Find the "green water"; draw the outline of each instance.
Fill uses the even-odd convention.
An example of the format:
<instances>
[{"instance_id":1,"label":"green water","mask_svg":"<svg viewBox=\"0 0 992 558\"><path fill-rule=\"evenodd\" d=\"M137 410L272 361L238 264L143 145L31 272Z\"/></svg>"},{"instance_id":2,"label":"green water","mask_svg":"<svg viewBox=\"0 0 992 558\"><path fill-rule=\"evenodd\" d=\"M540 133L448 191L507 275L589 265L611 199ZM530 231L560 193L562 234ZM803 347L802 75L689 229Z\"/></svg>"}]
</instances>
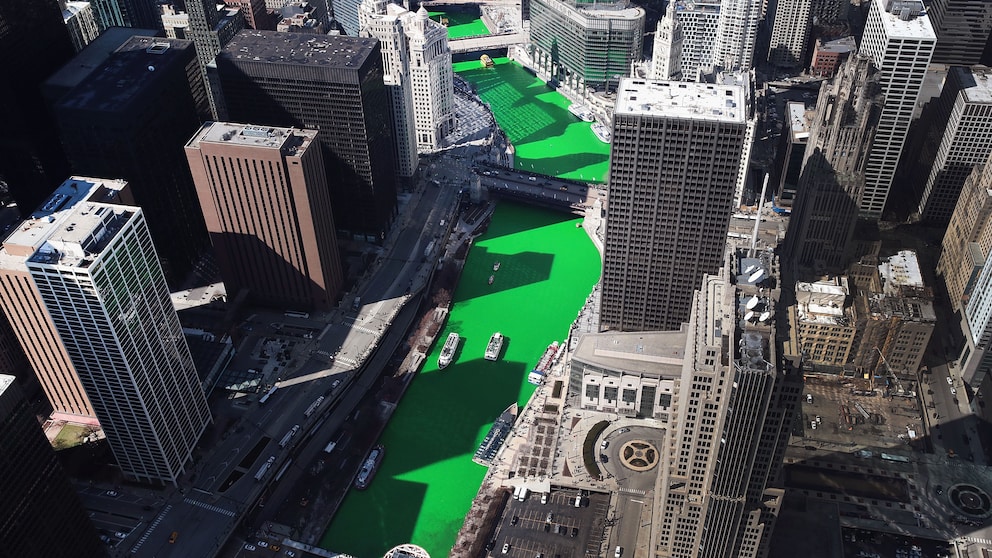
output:
<instances>
[{"instance_id":1,"label":"green water","mask_svg":"<svg viewBox=\"0 0 992 558\"><path fill-rule=\"evenodd\" d=\"M441 17L448 18L448 38L452 40L461 38L485 35L491 34L479 16L458 12L429 12L429 17L434 20L440 22Z\"/></svg>"},{"instance_id":2,"label":"green water","mask_svg":"<svg viewBox=\"0 0 992 558\"><path fill-rule=\"evenodd\" d=\"M534 390L525 377L552 340L564 340L570 325L599 276L600 256L582 228L576 228L577 218L501 201L487 233L476 241L468 257L449 320L419 376L414 380L381 439L387 454L369 490L350 492L320 546L364 558L380 557L391 547L408 541L423 547L435 558L447 556L486 471L470 460L495 418L512 402L526 403ZM455 361L442 371L437 369L437 357L444 339L453 330L463 338ZM506 336L502 358L496 362L484 361L483 354L490 337L497 330ZM492 272L495 261L502 263L498 272ZM496 276L493 285L487 284L490 274Z\"/></svg>"},{"instance_id":3,"label":"green water","mask_svg":"<svg viewBox=\"0 0 992 558\"><path fill-rule=\"evenodd\" d=\"M516 148L515 167L520 170L530 171L557 177L600 183L605 182L609 160L609 145L596 138L591 129L591 123L580 121L567 110L571 102L517 64L505 58L496 58L494 67L484 69L478 61L459 62L453 65L455 72L475 86L481 99L489 104L499 125Z\"/></svg>"}]
</instances>

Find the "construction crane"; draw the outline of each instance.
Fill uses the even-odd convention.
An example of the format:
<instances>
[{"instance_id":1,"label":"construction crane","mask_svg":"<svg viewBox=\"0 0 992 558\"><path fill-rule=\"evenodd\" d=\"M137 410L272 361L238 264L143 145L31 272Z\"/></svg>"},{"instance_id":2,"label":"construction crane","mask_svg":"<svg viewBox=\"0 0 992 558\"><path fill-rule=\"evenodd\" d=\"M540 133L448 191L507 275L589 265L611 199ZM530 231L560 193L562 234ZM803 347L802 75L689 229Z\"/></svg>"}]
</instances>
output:
<instances>
[{"instance_id":1,"label":"construction crane","mask_svg":"<svg viewBox=\"0 0 992 558\"><path fill-rule=\"evenodd\" d=\"M873 347L880 357L880 361L885 367L886 373L886 377L895 388L895 395L903 397L911 397L915 396L915 392L907 392L898 377L893 372L882 352L877 346Z\"/></svg>"}]
</instances>

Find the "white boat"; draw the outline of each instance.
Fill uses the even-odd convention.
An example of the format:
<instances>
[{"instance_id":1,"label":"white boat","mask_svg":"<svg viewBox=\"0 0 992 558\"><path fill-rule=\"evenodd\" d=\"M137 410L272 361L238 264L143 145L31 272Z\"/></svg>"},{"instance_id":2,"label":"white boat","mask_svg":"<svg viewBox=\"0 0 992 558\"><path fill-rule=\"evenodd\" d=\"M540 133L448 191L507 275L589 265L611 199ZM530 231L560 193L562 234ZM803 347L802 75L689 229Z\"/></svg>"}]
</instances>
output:
<instances>
[{"instance_id":1,"label":"white boat","mask_svg":"<svg viewBox=\"0 0 992 558\"><path fill-rule=\"evenodd\" d=\"M504 340L503 336L500 332L496 332L492 336L486 348L484 356L485 360L494 361L498 360L500 355Z\"/></svg>"},{"instance_id":2,"label":"white boat","mask_svg":"<svg viewBox=\"0 0 992 558\"><path fill-rule=\"evenodd\" d=\"M492 285L494 281L494 275L491 275L488 280L488 284Z\"/></svg>"},{"instance_id":3,"label":"white boat","mask_svg":"<svg viewBox=\"0 0 992 558\"><path fill-rule=\"evenodd\" d=\"M448 336L445 343L442 348L438 361L438 366L442 369L448 366L452 361L458 346L460 338L458 334L452 331Z\"/></svg>"},{"instance_id":4,"label":"white boat","mask_svg":"<svg viewBox=\"0 0 992 558\"><path fill-rule=\"evenodd\" d=\"M494 263L493 270L494 272L498 271L501 265L499 261L497 261Z\"/></svg>"},{"instance_id":5,"label":"white boat","mask_svg":"<svg viewBox=\"0 0 992 558\"><path fill-rule=\"evenodd\" d=\"M569 112L581 120L588 122L593 122L595 119L594 115L589 107L585 105L577 103L573 103L568 108Z\"/></svg>"},{"instance_id":6,"label":"white boat","mask_svg":"<svg viewBox=\"0 0 992 558\"><path fill-rule=\"evenodd\" d=\"M611 130L604 125L599 123L592 125L592 130L598 139L603 142L609 144L612 140L612 134Z\"/></svg>"}]
</instances>

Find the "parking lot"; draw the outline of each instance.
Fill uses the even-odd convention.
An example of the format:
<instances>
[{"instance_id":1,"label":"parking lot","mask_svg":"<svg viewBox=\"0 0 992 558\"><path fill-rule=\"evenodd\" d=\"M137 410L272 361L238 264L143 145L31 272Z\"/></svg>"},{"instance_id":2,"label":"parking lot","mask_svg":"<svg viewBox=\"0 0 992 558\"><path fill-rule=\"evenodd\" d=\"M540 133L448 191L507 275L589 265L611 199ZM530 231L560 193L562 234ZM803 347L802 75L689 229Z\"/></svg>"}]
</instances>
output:
<instances>
[{"instance_id":1,"label":"parking lot","mask_svg":"<svg viewBox=\"0 0 992 558\"><path fill-rule=\"evenodd\" d=\"M531 493L524 501L510 499L495 536L488 546L492 557L531 557L540 556L544 558L588 556L599 556L609 498L608 494L582 492L581 507L575 507L575 501L580 492L574 489L560 489L553 487L551 493L547 495L547 503L542 503L542 494Z\"/></svg>"}]
</instances>

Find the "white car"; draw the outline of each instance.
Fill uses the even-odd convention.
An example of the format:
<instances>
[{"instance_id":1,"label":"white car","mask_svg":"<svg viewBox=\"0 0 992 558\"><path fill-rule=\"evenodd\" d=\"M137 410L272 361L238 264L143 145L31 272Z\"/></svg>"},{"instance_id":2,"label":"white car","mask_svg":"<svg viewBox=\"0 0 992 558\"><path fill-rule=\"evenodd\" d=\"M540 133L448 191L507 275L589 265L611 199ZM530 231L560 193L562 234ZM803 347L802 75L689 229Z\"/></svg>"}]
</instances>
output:
<instances>
[{"instance_id":1,"label":"white car","mask_svg":"<svg viewBox=\"0 0 992 558\"><path fill-rule=\"evenodd\" d=\"M266 548L270 545L265 541L261 540L259 541L258 541L257 545L262 548Z\"/></svg>"},{"instance_id":2,"label":"white car","mask_svg":"<svg viewBox=\"0 0 992 558\"><path fill-rule=\"evenodd\" d=\"M950 391L952 395L956 395L956 389L952 387L951 386Z\"/></svg>"},{"instance_id":3,"label":"white car","mask_svg":"<svg viewBox=\"0 0 992 558\"><path fill-rule=\"evenodd\" d=\"M946 376L946 380L949 386L953 384L953 382L952 378L948 376L947 378Z\"/></svg>"},{"instance_id":4,"label":"white car","mask_svg":"<svg viewBox=\"0 0 992 558\"><path fill-rule=\"evenodd\" d=\"M623 550L621 546L617 546L614 553L614 557L616 558L620 558Z\"/></svg>"},{"instance_id":5,"label":"white car","mask_svg":"<svg viewBox=\"0 0 992 558\"><path fill-rule=\"evenodd\" d=\"M250 544L246 544L244 548L249 551L253 551L257 549L256 548L255 546Z\"/></svg>"},{"instance_id":6,"label":"white car","mask_svg":"<svg viewBox=\"0 0 992 558\"><path fill-rule=\"evenodd\" d=\"M502 548L502 554L507 554L510 546L509 543L505 543Z\"/></svg>"}]
</instances>

